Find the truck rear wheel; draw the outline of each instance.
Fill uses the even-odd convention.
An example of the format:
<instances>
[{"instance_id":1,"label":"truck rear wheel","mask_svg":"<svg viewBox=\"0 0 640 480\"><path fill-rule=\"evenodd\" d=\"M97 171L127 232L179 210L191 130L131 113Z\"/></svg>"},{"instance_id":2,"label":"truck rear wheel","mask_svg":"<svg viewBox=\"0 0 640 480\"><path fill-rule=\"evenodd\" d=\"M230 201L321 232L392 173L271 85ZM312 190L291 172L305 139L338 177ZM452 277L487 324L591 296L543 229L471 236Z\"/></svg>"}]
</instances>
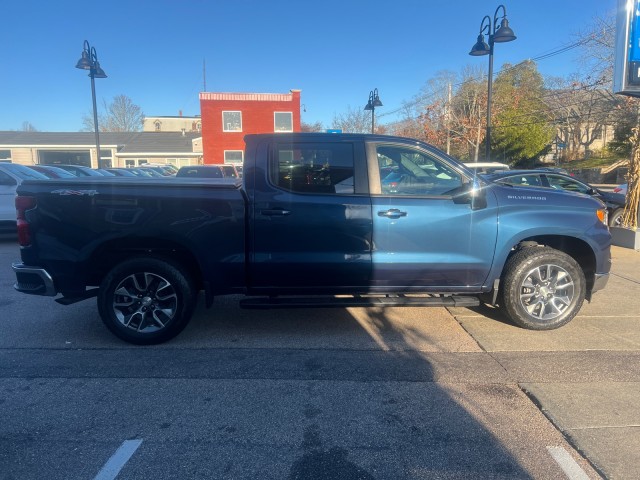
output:
<instances>
[{"instance_id":1,"label":"truck rear wheel","mask_svg":"<svg viewBox=\"0 0 640 480\"><path fill-rule=\"evenodd\" d=\"M566 324L577 314L583 303L585 297L586 283L583 271L575 260L563 252L547 247L527 247L514 254L507 263L502 281L501 306L512 321L520 327L536 330L551 330Z\"/></svg>"},{"instance_id":2,"label":"truck rear wheel","mask_svg":"<svg viewBox=\"0 0 640 480\"><path fill-rule=\"evenodd\" d=\"M106 275L101 284L97 302L101 318L110 331L120 338L130 343L144 345L161 343L174 337L182 331L190 320L193 310L196 296L187 276L178 266L160 259L140 257L128 260L117 265Z\"/></svg>"}]
</instances>

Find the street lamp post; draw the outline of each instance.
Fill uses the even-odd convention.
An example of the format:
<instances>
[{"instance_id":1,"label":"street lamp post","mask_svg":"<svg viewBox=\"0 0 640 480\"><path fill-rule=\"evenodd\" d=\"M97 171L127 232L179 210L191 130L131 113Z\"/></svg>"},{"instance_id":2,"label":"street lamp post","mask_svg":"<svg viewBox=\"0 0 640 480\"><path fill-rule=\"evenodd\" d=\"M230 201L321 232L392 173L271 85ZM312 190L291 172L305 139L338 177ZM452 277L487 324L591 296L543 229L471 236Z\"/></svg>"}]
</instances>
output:
<instances>
[{"instance_id":1,"label":"street lamp post","mask_svg":"<svg viewBox=\"0 0 640 480\"><path fill-rule=\"evenodd\" d=\"M377 88L370 92L369 99L367 104L364 108L364 110L371 110L371 133L374 134L375 124L375 108L378 107L383 106L382 102L380 101Z\"/></svg>"},{"instance_id":2,"label":"street lamp post","mask_svg":"<svg viewBox=\"0 0 640 480\"><path fill-rule=\"evenodd\" d=\"M97 161L98 168L103 168L103 164L101 159L97 110L95 88L95 78L106 78L107 76L99 64L95 48L90 46L88 42L85 39L81 59L76 63L76 68L85 70L89 70L89 76L91 80L91 84L93 108L94 125Z\"/></svg>"},{"instance_id":3,"label":"street lamp post","mask_svg":"<svg viewBox=\"0 0 640 480\"><path fill-rule=\"evenodd\" d=\"M499 5L495 11L492 24L490 16L485 16L482 20L479 33L476 44L472 48L468 55L476 56L489 55L488 90L486 124L486 160L490 161L491 121L492 87L494 43L510 42L516 39L515 34L509 26L507 18L506 9L503 5ZM498 16L501 9L503 13L501 19L500 25L498 28ZM488 46L484 39L485 33L488 37Z\"/></svg>"}]
</instances>

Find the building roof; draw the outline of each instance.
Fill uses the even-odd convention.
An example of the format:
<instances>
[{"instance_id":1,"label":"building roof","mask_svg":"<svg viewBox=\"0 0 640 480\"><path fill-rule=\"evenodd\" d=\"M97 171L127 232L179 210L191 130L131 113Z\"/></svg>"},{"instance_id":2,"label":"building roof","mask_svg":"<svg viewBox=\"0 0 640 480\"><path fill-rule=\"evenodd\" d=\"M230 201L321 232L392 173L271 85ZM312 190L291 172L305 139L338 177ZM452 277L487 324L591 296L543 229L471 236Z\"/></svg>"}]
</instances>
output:
<instances>
[{"instance_id":1,"label":"building roof","mask_svg":"<svg viewBox=\"0 0 640 480\"><path fill-rule=\"evenodd\" d=\"M193 140L203 135L198 132L136 132L104 132L99 134L101 147L116 147L118 151L124 153L147 152L179 153L193 151ZM95 134L91 132L33 132L11 131L0 131L0 147L17 146L67 146L89 147L95 145Z\"/></svg>"}]
</instances>

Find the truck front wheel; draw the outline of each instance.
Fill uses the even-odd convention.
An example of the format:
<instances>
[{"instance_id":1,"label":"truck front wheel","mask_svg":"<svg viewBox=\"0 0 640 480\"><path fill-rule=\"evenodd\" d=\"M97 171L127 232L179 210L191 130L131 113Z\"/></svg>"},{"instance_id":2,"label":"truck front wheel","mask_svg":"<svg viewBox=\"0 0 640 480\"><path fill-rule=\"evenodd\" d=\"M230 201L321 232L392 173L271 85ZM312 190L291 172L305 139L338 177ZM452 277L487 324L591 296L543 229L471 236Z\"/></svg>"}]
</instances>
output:
<instances>
[{"instance_id":1,"label":"truck front wheel","mask_svg":"<svg viewBox=\"0 0 640 480\"><path fill-rule=\"evenodd\" d=\"M528 247L519 251L512 256L507 263L502 281L501 305L511 320L520 327L536 330L549 330L557 328L569 322L579 312L585 297L585 279L583 271L575 260L563 252L547 247Z\"/></svg>"},{"instance_id":2,"label":"truck front wheel","mask_svg":"<svg viewBox=\"0 0 640 480\"><path fill-rule=\"evenodd\" d=\"M112 333L130 343L144 345L161 343L174 337L184 329L191 317L195 302L195 293L185 273L177 266L160 259L140 257L128 260L117 265L106 275L101 284L98 297L98 309L102 320Z\"/></svg>"}]
</instances>

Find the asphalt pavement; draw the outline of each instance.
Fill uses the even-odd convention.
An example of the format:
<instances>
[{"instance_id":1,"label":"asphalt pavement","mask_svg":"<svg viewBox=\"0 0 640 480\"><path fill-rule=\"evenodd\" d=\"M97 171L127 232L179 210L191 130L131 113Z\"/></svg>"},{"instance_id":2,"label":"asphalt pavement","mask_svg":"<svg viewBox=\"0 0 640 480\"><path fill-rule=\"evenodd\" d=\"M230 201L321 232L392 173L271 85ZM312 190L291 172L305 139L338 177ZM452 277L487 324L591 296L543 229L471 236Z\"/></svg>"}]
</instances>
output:
<instances>
[{"instance_id":1,"label":"asphalt pavement","mask_svg":"<svg viewBox=\"0 0 640 480\"><path fill-rule=\"evenodd\" d=\"M640 254L636 251L613 246L613 269L609 283L567 326L548 332L527 331L510 324L493 308L394 308L304 309L264 311L241 310L235 296L217 298L212 311L199 305L193 320L181 335L164 345L136 348L113 337L100 322L93 300L64 307L45 297L26 297L13 291L10 264L18 255L14 243L1 243L0 248L0 424L0 479L35 478L99 478L120 460L122 470L118 478L279 478L299 479L506 478L640 479Z\"/></svg>"},{"instance_id":2,"label":"asphalt pavement","mask_svg":"<svg viewBox=\"0 0 640 480\"><path fill-rule=\"evenodd\" d=\"M567 325L557 330L545 332L524 331L501 321L498 313L486 307L472 309L450 309L452 313L465 330L477 341L479 346L501 364L512 378L579 452L590 461L593 467L604 477L614 479L640 479L640 353L640 251L613 246L612 251L613 266L609 283L604 290L595 294L592 302L584 305L577 317ZM530 352L525 357L518 352Z\"/></svg>"}]
</instances>

